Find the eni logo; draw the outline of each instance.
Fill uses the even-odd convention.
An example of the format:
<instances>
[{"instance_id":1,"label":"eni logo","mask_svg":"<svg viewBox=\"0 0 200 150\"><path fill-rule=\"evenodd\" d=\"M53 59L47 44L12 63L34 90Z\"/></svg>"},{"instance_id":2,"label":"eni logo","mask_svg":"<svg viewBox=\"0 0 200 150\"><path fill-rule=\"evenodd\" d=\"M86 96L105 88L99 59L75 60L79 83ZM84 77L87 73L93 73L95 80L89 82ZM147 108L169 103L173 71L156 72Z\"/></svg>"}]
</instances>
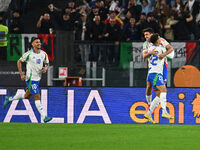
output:
<instances>
[{"instance_id":1,"label":"eni logo","mask_svg":"<svg viewBox=\"0 0 200 150\"><path fill-rule=\"evenodd\" d=\"M139 117L139 115L142 116L141 115L143 116L146 112L148 108L148 107L147 103L139 101L139 102L134 103L131 107L130 110L130 116L134 122L139 123L146 123L148 120L146 118L142 117ZM161 113L159 113L161 108L160 104L154 111L154 119L155 123L159 123L160 121L159 114ZM169 108L169 112L171 116L175 116L175 109L172 103L168 102L167 103L167 108ZM175 119L171 119L170 118L169 123L174 123L175 121ZM143 107L143 110L137 108L141 107L139 108Z\"/></svg>"},{"instance_id":2,"label":"eni logo","mask_svg":"<svg viewBox=\"0 0 200 150\"><path fill-rule=\"evenodd\" d=\"M177 120L177 123L183 124L185 121L185 114L187 117L194 117L196 120L194 121L198 124L200 124L200 94L198 93L196 93L196 97L192 100L191 105L192 103L192 109L188 110L186 115L185 109L189 108L184 106L186 105L185 104L183 100L186 98L185 93L181 93L178 93L176 99L173 100L174 104L167 102L167 107L171 116L175 116L175 118L174 119L170 119L169 122L170 123L175 123L175 119ZM146 123L147 121L148 120L144 118L144 114L145 114L148 108L148 106L146 102L138 101L133 104L130 109L130 116L133 121L137 123ZM161 118L160 112L161 107L160 105L153 111L155 112L151 115L154 119L155 123L160 123L160 116ZM192 111L194 114L193 116L189 113L187 113ZM175 105L176 107L176 117L175 114ZM180 101L177 102L176 103L178 97L178 100ZM191 116L188 116L189 115Z\"/></svg>"}]
</instances>

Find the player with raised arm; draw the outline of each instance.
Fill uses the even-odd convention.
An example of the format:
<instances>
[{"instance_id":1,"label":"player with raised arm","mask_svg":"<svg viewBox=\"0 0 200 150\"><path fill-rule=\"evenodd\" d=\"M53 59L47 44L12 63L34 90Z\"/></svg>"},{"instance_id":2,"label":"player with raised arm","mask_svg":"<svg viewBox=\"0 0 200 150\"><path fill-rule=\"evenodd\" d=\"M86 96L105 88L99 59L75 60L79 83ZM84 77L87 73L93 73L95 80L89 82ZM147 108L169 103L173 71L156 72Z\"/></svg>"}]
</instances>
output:
<instances>
[{"instance_id":1,"label":"player with raised arm","mask_svg":"<svg viewBox=\"0 0 200 150\"><path fill-rule=\"evenodd\" d=\"M163 72L163 77L165 84L167 81L167 72L168 68L167 63L167 58L168 58L172 59L174 56L174 52L173 48L165 39L161 38L160 37L161 42L161 46L162 46L167 50L164 55L163 53L160 57L164 58L165 57ZM146 40L143 44L143 50L142 55L144 59L148 59L148 63L149 63L150 55L153 55L151 54L155 52L153 51L149 53L148 51L149 47L151 47L153 45L150 41L150 38L153 34L154 33L152 28L147 28L143 30L144 37ZM146 84L146 99L149 106L149 108L151 103L152 97L152 87L151 83L147 81ZM157 97L156 97L157 99L159 98ZM149 64L148 65L149 67Z\"/></svg>"},{"instance_id":2,"label":"player with raised arm","mask_svg":"<svg viewBox=\"0 0 200 150\"><path fill-rule=\"evenodd\" d=\"M41 79L42 73L46 73L47 70L49 65L49 62L47 54L42 50L41 49L41 43L39 38L33 38L31 43L32 45L32 49L25 53L23 55L18 61L17 64L18 70L23 81L26 81L27 89L25 94L17 94L13 97L6 96L5 99L3 106L5 108L10 103L15 100L24 99L30 99L31 96L34 95L35 103L37 109L41 115L42 118L45 123L51 121L52 119L52 117L45 116L42 105L41 106L40 98L39 87L39 83ZM25 62L26 62L26 75L23 74L22 69L22 63ZM44 67L42 66L45 65Z\"/></svg>"},{"instance_id":3,"label":"player with raised arm","mask_svg":"<svg viewBox=\"0 0 200 150\"><path fill-rule=\"evenodd\" d=\"M150 57L149 58L149 69L147 77L147 82L150 82L153 88L156 92L156 97L157 95L158 99L154 99L150 106L149 110L145 113L144 117L148 119L150 122L155 123L151 116L152 113L157 106L161 103L162 111L162 117L165 118L169 119L173 119L174 118L170 115L169 114L166 109L166 100L167 90L164 82L163 75L163 67L165 62L164 58L167 54L167 53L166 49L162 46L161 41L162 40L159 36L158 34L154 34L150 37L150 41L154 44L148 49L149 53L148 51Z\"/></svg>"}]
</instances>

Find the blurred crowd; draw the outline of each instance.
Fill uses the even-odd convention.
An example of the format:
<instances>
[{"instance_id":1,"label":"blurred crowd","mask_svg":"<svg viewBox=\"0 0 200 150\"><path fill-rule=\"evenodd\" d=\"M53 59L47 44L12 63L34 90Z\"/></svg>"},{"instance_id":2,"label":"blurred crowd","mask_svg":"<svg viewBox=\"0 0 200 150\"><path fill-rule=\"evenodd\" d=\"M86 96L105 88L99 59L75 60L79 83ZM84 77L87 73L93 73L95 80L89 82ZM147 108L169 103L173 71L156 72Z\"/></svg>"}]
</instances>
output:
<instances>
[{"instance_id":1,"label":"blurred crowd","mask_svg":"<svg viewBox=\"0 0 200 150\"><path fill-rule=\"evenodd\" d=\"M142 30L148 27L150 27L156 32L169 41L180 40L200 40L200 4L199 0L66 0L66 4L63 4L63 8L58 8L54 3L54 1L50 1L39 18L35 26L37 29L38 33L47 34L56 33L57 30L72 31L75 35L75 40L86 41L93 41L97 43L105 41L115 43L116 47L122 41L136 41L143 40ZM12 16L8 21L9 33L23 33L23 19L20 14L27 10L25 9L13 11ZM83 49L88 49L88 45L81 45ZM84 59L88 60L87 55L82 54L83 58ZM22 5L26 8L28 0ZM92 49L99 49L98 45ZM115 56L119 56L118 54L118 50Z\"/></svg>"},{"instance_id":2,"label":"blurred crowd","mask_svg":"<svg viewBox=\"0 0 200 150\"><path fill-rule=\"evenodd\" d=\"M93 1L79 0L69 0L66 6L62 9L57 7L52 3L47 6L48 10L42 15L38 21L37 26L39 33L49 33L54 32L57 30L74 31L77 40L91 40L99 42L103 40L108 41L135 41L143 39L142 30L148 27L153 28L155 32L159 33L162 36L171 41L176 40L196 40L200 39L200 17L199 13L200 7L200 3L196 0L190 0L186 1L180 0L173 1L161 0L153 1L155 0L135 0L123 1L107 0L97 0Z\"/></svg>"},{"instance_id":3,"label":"blurred crowd","mask_svg":"<svg viewBox=\"0 0 200 150\"><path fill-rule=\"evenodd\" d=\"M172 41L175 40L196 40L200 39L200 4L198 0L66 0L66 4L63 4L63 8L57 8L51 0L48 6L44 7L44 12L38 20L36 26L38 33L43 33L47 34L56 32L56 30L73 31L75 34L77 40L93 40L98 42L102 40L111 41L128 41L143 40L142 31L144 28L151 27L156 32L168 40ZM23 1L20 0L16 1L7 0L7 3L11 2L10 7L15 10L12 11L12 16L6 21L9 28L9 33L23 33L23 19L20 14L26 11L29 0Z\"/></svg>"}]
</instances>

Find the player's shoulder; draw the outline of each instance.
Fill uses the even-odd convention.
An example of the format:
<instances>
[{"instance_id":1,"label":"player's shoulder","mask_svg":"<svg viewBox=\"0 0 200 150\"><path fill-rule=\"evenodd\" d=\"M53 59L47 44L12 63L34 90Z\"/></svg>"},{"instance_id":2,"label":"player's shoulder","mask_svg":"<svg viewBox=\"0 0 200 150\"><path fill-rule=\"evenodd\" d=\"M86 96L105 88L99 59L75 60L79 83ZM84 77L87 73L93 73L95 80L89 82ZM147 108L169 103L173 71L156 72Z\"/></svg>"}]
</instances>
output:
<instances>
[{"instance_id":1,"label":"player's shoulder","mask_svg":"<svg viewBox=\"0 0 200 150\"><path fill-rule=\"evenodd\" d=\"M48 60L48 56L46 52L42 50L40 50L40 52L42 56L45 60Z\"/></svg>"},{"instance_id":2,"label":"player's shoulder","mask_svg":"<svg viewBox=\"0 0 200 150\"><path fill-rule=\"evenodd\" d=\"M32 50L29 50L22 55L30 55L32 52Z\"/></svg>"},{"instance_id":3,"label":"player's shoulder","mask_svg":"<svg viewBox=\"0 0 200 150\"><path fill-rule=\"evenodd\" d=\"M160 40L161 38L161 44L164 48L165 47L169 44L167 40L161 37Z\"/></svg>"},{"instance_id":4,"label":"player's shoulder","mask_svg":"<svg viewBox=\"0 0 200 150\"><path fill-rule=\"evenodd\" d=\"M41 54L46 55L48 54L43 50L42 49L40 50Z\"/></svg>"},{"instance_id":5,"label":"player's shoulder","mask_svg":"<svg viewBox=\"0 0 200 150\"><path fill-rule=\"evenodd\" d=\"M162 37L160 37L161 41L167 41Z\"/></svg>"},{"instance_id":6,"label":"player's shoulder","mask_svg":"<svg viewBox=\"0 0 200 150\"><path fill-rule=\"evenodd\" d=\"M161 37L160 36L161 43L167 43L169 42L165 39Z\"/></svg>"},{"instance_id":7,"label":"player's shoulder","mask_svg":"<svg viewBox=\"0 0 200 150\"><path fill-rule=\"evenodd\" d=\"M148 41L144 41L146 42L143 42L143 46L144 46L148 45Z\"/></svg>"},{"instance_id":8,"label":"player's shoulder","mask_svg":"<svg viewBox=\"0 0 200 150\"><path fill-rule=\"evenodd\" d=\"M143 51L147 50L151 45L150 42L146 41L143 43Z\"/></svg>"}]
</instances>

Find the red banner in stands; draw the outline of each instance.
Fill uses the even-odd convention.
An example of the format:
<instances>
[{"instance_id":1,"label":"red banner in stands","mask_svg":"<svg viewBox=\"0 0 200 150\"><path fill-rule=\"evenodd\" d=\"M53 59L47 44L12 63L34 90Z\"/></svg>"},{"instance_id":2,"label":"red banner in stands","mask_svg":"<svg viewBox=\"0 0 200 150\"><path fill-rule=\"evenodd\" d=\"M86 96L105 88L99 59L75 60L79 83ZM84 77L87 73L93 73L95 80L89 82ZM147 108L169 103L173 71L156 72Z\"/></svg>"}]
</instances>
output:
<instances>
[{"instance_id":1,"label":"red banner in stands","mask_svg":"<svg viewBox=\"0 0 200 150\"><path fill-rule=\"evenodd\" d=\"M39 34L37 35L39 39L40 37L42 44L42 50L44 50L48 55L49 60L52 61L53 61L54 57L54 50L53 46L54 46L53 42L54 36L53 34Z\"/></svg>"}]
</instances>

